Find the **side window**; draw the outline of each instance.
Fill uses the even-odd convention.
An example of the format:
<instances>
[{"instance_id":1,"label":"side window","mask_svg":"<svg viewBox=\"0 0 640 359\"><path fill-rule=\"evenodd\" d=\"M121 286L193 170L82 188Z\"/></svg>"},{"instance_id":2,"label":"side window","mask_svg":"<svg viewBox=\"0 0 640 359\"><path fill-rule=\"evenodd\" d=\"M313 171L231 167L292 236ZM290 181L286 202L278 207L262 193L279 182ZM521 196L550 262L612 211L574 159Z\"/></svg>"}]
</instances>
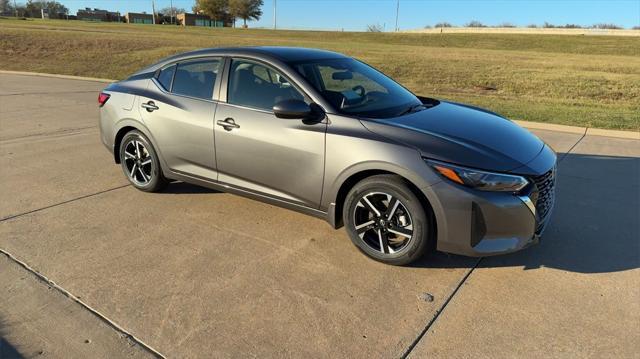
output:
<instances>
[{"instance_id":1,"label":"side window","mask_svg":"<svg viewBox=\"0 0 640 359\"><path fill-rule=\"evenodd\" d=\"M205 99L211 99L213 94L213 89L218 73L220 61L208 59L206 60L191 61L184 63L178 63L171 90L175 94L183 95Z\"/></svg>"},{"instance_id":2,"label":"side window","mask_svg":"<svg viewBox=\"0 0 640 359\"><path fill-rule=\"evenodd\" d=\"M228 94L228 103L271 111L274 105L281 101L291 99L305 100L304 96L283 76L275 70L253 62L241 60L233 60L229 75Z\"/></svg>"},{"instance_id":3,"label":"side window","mask_svg":"<svg viewBox=\"0 0 640 359\"><path fill-rule=\"evenodd\" d=\"M158 75L157 78L158 81L163 88L168 91L171 91L171 85L176 66L177 65L172 65L172 66L162 69Z\"/></svg>"}]
</instances>

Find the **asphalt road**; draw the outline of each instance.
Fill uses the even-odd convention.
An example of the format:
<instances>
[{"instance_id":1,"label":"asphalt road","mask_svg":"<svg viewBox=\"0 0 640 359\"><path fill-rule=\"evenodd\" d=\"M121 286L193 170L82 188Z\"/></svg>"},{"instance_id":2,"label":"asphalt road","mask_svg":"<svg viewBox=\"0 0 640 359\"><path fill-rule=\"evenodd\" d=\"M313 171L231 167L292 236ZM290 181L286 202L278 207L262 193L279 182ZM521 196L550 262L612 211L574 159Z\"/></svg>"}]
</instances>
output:
<instances>
[{"instance_id":1,"label":"asphalt road","mask_svg":"<svg viewBox=\"0 0 640 359\"><path fill-rule=\"evenodd\" d=\"M172 184L163 194L145 194L130 187L98 138L96 96L104 84L95 82L0 74L0 250L0 269L0 319L0 356L102 357L147 356L187 357L278 356L301 357L496 357L533 356L556 357L634 357L640 349L640 141L545 131L534 131L560 153L558 198L554 218L541 244L518 254L481 260L435 253L411 267L390 267L370 260L356 250L342 230L335 231L321 220L251 200L179 183ZM427 292L434 301L424 300Z\"/></svg>"}]
</instances>

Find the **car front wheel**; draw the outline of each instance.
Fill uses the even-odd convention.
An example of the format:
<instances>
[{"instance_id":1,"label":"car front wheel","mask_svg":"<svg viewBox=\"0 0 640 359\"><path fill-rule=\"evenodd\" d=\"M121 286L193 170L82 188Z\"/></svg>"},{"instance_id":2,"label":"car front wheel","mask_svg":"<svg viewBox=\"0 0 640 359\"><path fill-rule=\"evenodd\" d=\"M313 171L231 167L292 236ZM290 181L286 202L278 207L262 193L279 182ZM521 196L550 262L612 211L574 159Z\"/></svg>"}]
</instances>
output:
<instances>
[{"instance_id":1,"label":"car front wheel","mask_svg":"<svg viewBox=\"0 0 640 359\"><path fill-rule=\"evenodd\" d=\"M365 179L355 185L348 194L344 203L343 216L345 227L353 243L362 251L373 259L392 265L406 265L422 257L428 247L428 243L430 239L429 217L422 204L403 179L393 175L377 175Z\"/></svg>"}]
</instances>

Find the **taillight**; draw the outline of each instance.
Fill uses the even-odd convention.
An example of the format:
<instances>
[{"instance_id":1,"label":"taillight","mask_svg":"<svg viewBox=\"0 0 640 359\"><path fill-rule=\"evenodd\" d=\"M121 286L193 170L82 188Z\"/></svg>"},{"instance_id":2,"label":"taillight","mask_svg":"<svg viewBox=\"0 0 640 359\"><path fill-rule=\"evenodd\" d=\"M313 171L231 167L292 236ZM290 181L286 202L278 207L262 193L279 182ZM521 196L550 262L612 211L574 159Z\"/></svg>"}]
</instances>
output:
<instances>
[{"instance_id":1,"label":"taillight","mask_svg":"<svg viewBox=\"0 0 640 359\"><path fill-rule=\"evenodd\" d=\"M110 97L110 95L105 93L100 93L98 97L98 99L99 107L103 107L104 105Z\"/></svg>"}]
</instances>

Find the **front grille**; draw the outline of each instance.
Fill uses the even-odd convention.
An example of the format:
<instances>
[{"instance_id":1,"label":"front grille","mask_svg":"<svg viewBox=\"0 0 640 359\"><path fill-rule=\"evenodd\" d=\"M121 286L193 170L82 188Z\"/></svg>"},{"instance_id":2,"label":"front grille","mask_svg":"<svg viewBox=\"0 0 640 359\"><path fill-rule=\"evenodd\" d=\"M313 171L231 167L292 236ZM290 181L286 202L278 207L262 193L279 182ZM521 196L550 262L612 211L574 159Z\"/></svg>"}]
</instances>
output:
<instances>
[{"instance_id":1,"label":"front grille","mask_svg":"<svg viewBox=\"0 0 640 359\"><path fill-rule=\"evenodd\" d=\"M555 188L556 166L541 176L532 177L536 187L536 195L535 202L537 218L540 225L544 224L547 216L553 207L555 198Z\"/></svg>"}]
</instances>

